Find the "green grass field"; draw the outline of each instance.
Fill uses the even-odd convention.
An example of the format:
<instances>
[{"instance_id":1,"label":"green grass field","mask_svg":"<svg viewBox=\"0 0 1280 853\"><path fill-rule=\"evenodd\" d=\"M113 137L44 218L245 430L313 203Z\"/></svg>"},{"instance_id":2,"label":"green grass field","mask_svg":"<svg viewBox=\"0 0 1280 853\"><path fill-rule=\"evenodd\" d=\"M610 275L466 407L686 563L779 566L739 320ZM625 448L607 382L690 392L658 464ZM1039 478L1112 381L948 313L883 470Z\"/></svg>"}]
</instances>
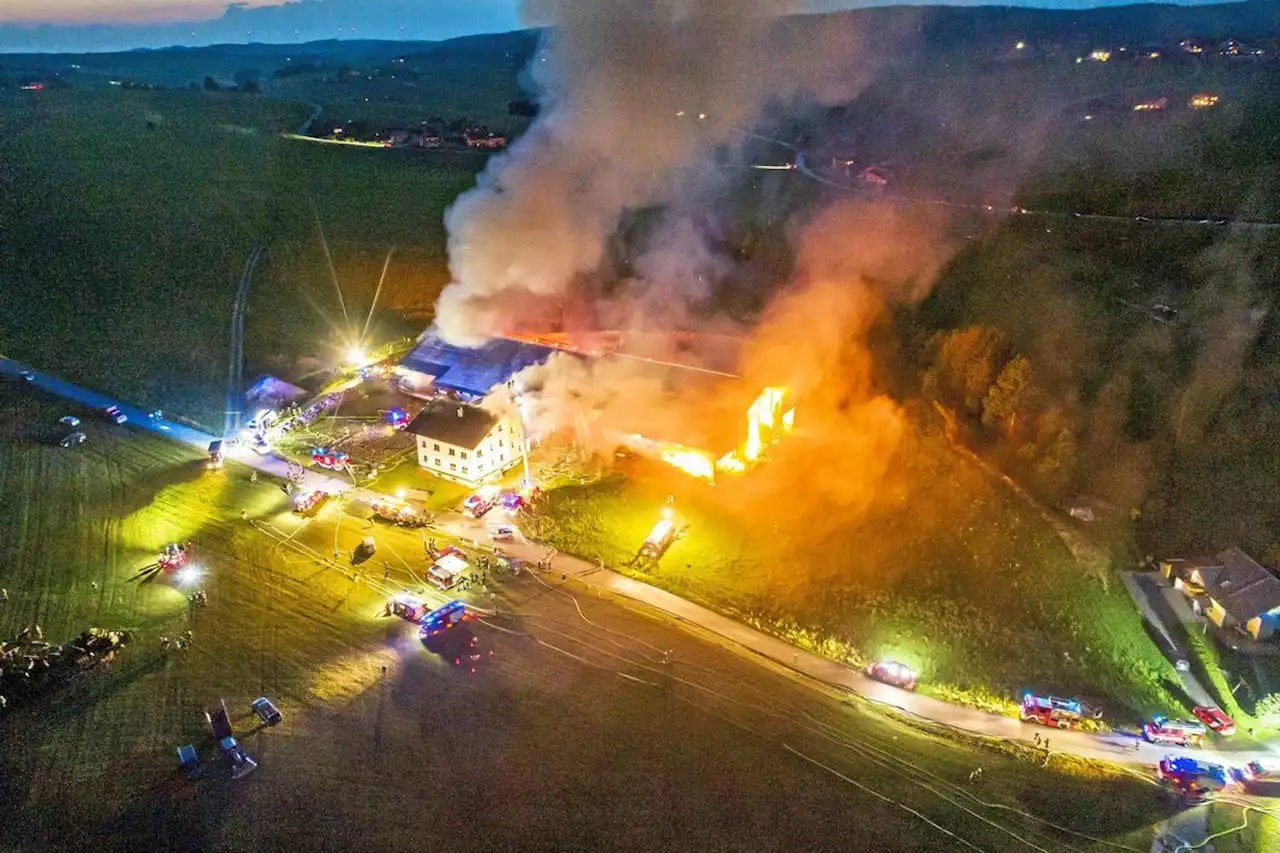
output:
<instances>
[{"instance_id":1,"label":"green grass field","mask_svg":"<svg viewBox=\"0 0 1280 853\"><path fill-rule=\"evenodd\" d=\"M697 850L839 850L873 837L878 850L909 851L948 840L907 808L987 851L1023 849L1016 836L1034 836L1052 849L1104 849L1102 841L1142 846L1171 809L1155 788L1130 776L1042 770L1024 757L971 747L885 719L875 710L828 700L747 658L644 614L584 595L578 603L528 577L498 587L494 605L513 614L475 631L496 654L472 676L425 652L402 623L376 618L382 555L391 556L392 585L409 579L397 559L421 569L415 532L377 526L330 506L309 522L289 514L283 493L266 480L253 485L239 465L209 472L194 453L155 437L86 420L87 443L70 451L48 445L51 426L69 408L22 391L0 388L0 545L13 557L0 572L10 600L0 605L0 638L38 621L50 639L63 639L90 625L131 628L136 638L116 661L56 693L0 714L0 848L13 851L179 849L241 850L389 848L409 836L433 844L464 837L473 849L545 848L651 850L677 839ZM225 696L241 738L262 765L247 781L183 780L176 771L173 748L190 741L210 755L201 711ZM136 573L166 541L194 538L210 604L194 612L164 578L142 581ZM345 551L364 534L379 537L379 555L358 584L240 520L241 510L308 549ZM249 700L269 694L286 714L279 728L258 731L246 711ZM191 650L163 653L157 639L191 629ZM675 649L675 670L657 669L654 648ZM966 775L981 764L987 775L980 792L967 787Z\"/></svg>"},{"instance_id":2,"label":"green grass field","mask_svg":"<svg viewBox=\"0 0 1280 853\"><path fill-rule=\"evenodd\" d=\"M1037 515L985 474L954 457L940 439L922 438L911 461L900 464L892 479L900 485L875 499L865 517L811 538L803 521L778 524L766 517L734 515L731 478L709 491L690 481L679 484L613 477L587 487L567 486L550 491L525 531L565 551L593 558L852 663L887 656L917 666L927 687L947 698L1005 708L996 697L1012 697L1025 688L1079 696L1101 702L1113 723L1129 722L1142 713L1175 709L1172 669L1143 631L1137 612L1120 583L1104 583L1077 566L1062 543ZM669 491L677 490L676 515L689 528L655 567L634 559Z\"/></svg>"},{"instance_id":3,"label":"green grass field","mask_svg":"<svg viewBox=\"0 0 1280 853\"><path fill-rule=\"evenodd\" d=\"M113 91L0 93L0 161L7 202L0 211L0 258L6 273L0 300L0 339L4 353L141 403L179 411L207 425L220 425L231 305L242 268L254 246L265 245L268 253L255 278L247 329L248 370L294 371L300 355L331 361L362 328L388 250L396 247L380 304L369 334L375 341L410 330L393 312L429 310L435 292L446 280L441 213L483 165L483 155L347 149L288 141L275 133L294 128L307 112L300 104L224 93ZM316 224L323 225L349 316L345 320Z\"/></svg>"}]
</instances>

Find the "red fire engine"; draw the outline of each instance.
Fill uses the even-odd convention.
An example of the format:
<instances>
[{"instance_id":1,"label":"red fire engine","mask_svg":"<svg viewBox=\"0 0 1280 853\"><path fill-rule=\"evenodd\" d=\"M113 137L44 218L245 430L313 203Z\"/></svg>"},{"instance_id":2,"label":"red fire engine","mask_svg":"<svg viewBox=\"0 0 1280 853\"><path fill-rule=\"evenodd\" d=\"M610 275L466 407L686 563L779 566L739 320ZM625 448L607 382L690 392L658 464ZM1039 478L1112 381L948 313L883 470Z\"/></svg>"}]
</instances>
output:
<instances>
[{"instance_id":1,"label":"red fire engine","mask_svg":"<svg viewBox=\"0 0 1280 853\"><path fill-rule=\"evenodd\" d=\"M1073 728L1083 718L1083 711L1079 701L1052 697L1042 697L1027 693L1022 698L1019 715L1021 720L1062 729Z\"/></svg>"}]
</instances>

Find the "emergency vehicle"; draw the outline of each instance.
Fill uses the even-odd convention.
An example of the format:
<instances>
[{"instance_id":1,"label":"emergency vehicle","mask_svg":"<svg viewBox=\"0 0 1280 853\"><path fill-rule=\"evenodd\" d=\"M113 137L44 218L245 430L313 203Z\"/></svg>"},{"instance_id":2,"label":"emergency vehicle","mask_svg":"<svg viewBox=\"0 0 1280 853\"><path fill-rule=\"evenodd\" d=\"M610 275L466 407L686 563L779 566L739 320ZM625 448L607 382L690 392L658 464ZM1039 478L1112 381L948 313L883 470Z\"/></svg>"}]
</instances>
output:
<instances>
[{"instance_id":1,"label":"emergency vehicle","mask_svg":"<svg viewBox=\"0 0 1280 853\"><path fill-rule=\"evenodd\" d=\"M1193 709L1194 716L1206 726L1222 735L1230 735L1235 733L1236 729L1235 722L1224 712L1220 708L1214 707L1198 706Z\"/></svg>"},{"instance_id":2,"label":"emergency vehicle","mask_svg":"<svg viewBox=\"0 0 1280 853\"><path fill-rule=\"evenodd\" d=\"M1163 784L1178 793L1198 801L1203 800L1208 793L1214 793L1239 787L1237 783L1229 777L1226 768L1220 765L1206 763L1187 756L1166 756L1158 764L1157 775Z\"/></svg>"},{"instance_id":3,"label":"emergency vehicle","mask_svg":"<svg viewBox=\"0 0 1280 853\"><path fill-rule=\"evenodd\" d=\"M315 448L311 456L313 463L320 467L335 470L342 470L348 467L350 463L348 453L337 451L332 451L326 448Z\"/></svg>"},{"instance_id":4,"label":"emergency vehicle","mask_svg":"<svg viewBox=\"0 0 1280 853\"><path fill-rule=\"evenodd\" d=\"M294 511L303 515L315 514L329 497L327 492L322 489L316 489L296 495L294 499Z\"/></svg>"},{"instance_id":5,"label":"emergency vehicle","mask_svg":"<svg viewBox=\"0 0 1280 853\"><path fill-rule=\"evenodd\" d=\"M1197 722L1189 721L1171 720L1161 716L1156 716L1148 723L1143 726L1143 737L1151 743L1164 743L1185 746L1197 747L1201 745L1206 733L1205 727Z\"/></svg>"},{"instance_id":6,"label":"emergency vehicle","mask_svg":"<svg viewBox=\"0 0 1280 853\"><path fill-rule=\"evenodd\" d=\"M426 580L440 589L450 589L462 580L469 564L456 554L446 553L438 559L426 572Z\"/></svg>"},{"instance_id":7,"label":"emergency vehicle","mask_svg":"<svg viewBox=\"0 0 1280 853\"><path fill-rule=\"evenodd\" d=\"M865 668L864 673L872 679L907 690L915 690L917 674L909 667L896 661L886 660L873 662Z\"/></svg>"},{"instance_id":8,"label":"emergency vehicle","mask_svg":"<svg viewBox=\"0 0 1280 853\"><path fill-rule=\"evenodd\" d=\"M425 639L441 634L460 622L477 618L474 614L467 610L465 603L461 600L454 600L436 608L426 615L421 624L419 631L420 638Z\"/></svg>"},{"instance_id":9,"label":"emergency vehicle","mask_svg":"<svg viewBox=\"0 0 1280 853\"><path fill-rule=\"evenodd\" d=\"M661 557L670 546L676 536L676 529L673 522L669 519L663 518L657 522L642 545L641 551L643 555L656 559Z\"/></svg>"},{"instance_id":10,"label":"emergency vehicle","mask_svg":"<svg viewBox=\"0 0 1280 853\"><path fill-rule=\"evenodd\" d=\"M407 502L399 499L386 496L379 496L370 503L376 517L399 525L414 527L423 525L425 521L420 512Z\"/></svg>"},{"instance_id":11,"label":"emergency vehicle","mask_svg":"<svg viewBox=\"0 0 1280 853\"><path fill-rule=\"evenodd\" d=\"M400 594L388 600L383 615L391 616L393 615L413 623L422 623L427 616L431 612L427 605L417 598L406 594Z\"/></svg>"},{"instance_id":12,"label":"emergency vehicle","mask_svg":"<svg viewBox=\"0 0 1280 853\"><path fill-rule=\"evenodd\" d=\"M189 556L190 548L190 543L183 545L174 543L166 546L157 559L158 566L167 573L172 573L186 564Z\"/></svg>"},{"instance_id":13,"label":"emergency vehicle","mask_svg":"<svg viewBox=\"0 0 1280 853\"><path fill-rule=\"evenodd\" d=\"M1041 697L1027 692L1020 703L1019 716L1021 720L1062 729L1073 728L1083 718L1083 709L1078 701L1056 697Z\"/></svg>"},{"instance_id":14,"label":"emergency vehicle","mask_svg":"<svg viewBox=\"0 0 1280 853\"><path fill-rule=\"evenodd\" d=\"M492 508L494 504L493 496L485 492L481 491L468 496L465 500L463 505L464 511L476 518L480 518Z\"/></svg>"}]
</instances>

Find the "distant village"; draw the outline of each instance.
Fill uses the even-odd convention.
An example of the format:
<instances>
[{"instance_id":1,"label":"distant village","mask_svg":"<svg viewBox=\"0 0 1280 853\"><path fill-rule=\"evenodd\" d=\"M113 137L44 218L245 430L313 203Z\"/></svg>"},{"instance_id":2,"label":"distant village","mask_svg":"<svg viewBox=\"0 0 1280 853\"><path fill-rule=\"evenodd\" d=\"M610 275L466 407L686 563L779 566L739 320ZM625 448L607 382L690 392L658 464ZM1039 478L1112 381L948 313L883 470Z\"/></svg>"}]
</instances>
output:
<instances>
[{"instance_id":1,"label":"distant village","mask_svg":"<svg viewBox=\"0 0 1280 853\"><path fill-rule=\"evenodd\" d=\"M308 135L320 139L367 143L380 143L386 147L430 149L504 149L509 141L506 136L489 130L482 126L462 119L443 124L438 118L422 122L417 127L407 127L401 124L383 125L363 120L345 121L329 119L316 122L311 128Z\"/></svg>"}]
</instances>

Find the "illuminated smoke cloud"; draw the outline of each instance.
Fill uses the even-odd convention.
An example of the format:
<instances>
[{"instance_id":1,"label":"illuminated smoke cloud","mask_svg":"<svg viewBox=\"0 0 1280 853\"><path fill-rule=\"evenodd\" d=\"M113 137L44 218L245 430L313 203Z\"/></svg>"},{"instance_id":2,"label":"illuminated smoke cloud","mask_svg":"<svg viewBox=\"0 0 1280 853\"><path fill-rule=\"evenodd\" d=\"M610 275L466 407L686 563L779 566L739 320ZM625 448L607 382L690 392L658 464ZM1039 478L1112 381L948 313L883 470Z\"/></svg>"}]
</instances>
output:
<instances>
[{"instance_id":1,"label":"illuminated smoke cloud","mask_svg":"<svg viewBox=\"0 0 1280 853\"><path fill-rule=\"evenodd\" d=\"M846 101L854 87L855 38L846 25L819 18L781 20L790 4L764 0L525 0L522 12L527 23L548 27L530 70L541 108L539 118L508 152L492 158L473 189L459 198L446 214L452 279L436 305L441 334L454 343L475 344L513 327L526 310L573 299L576 282L601 268L607 242L628 210L651 206L678 206L719 173L711 158L718 149L736 145L766 105L806 98L829 102ZM667 264L656 262L654 271L667 272Z\"/></svg>"}]
</instances>

